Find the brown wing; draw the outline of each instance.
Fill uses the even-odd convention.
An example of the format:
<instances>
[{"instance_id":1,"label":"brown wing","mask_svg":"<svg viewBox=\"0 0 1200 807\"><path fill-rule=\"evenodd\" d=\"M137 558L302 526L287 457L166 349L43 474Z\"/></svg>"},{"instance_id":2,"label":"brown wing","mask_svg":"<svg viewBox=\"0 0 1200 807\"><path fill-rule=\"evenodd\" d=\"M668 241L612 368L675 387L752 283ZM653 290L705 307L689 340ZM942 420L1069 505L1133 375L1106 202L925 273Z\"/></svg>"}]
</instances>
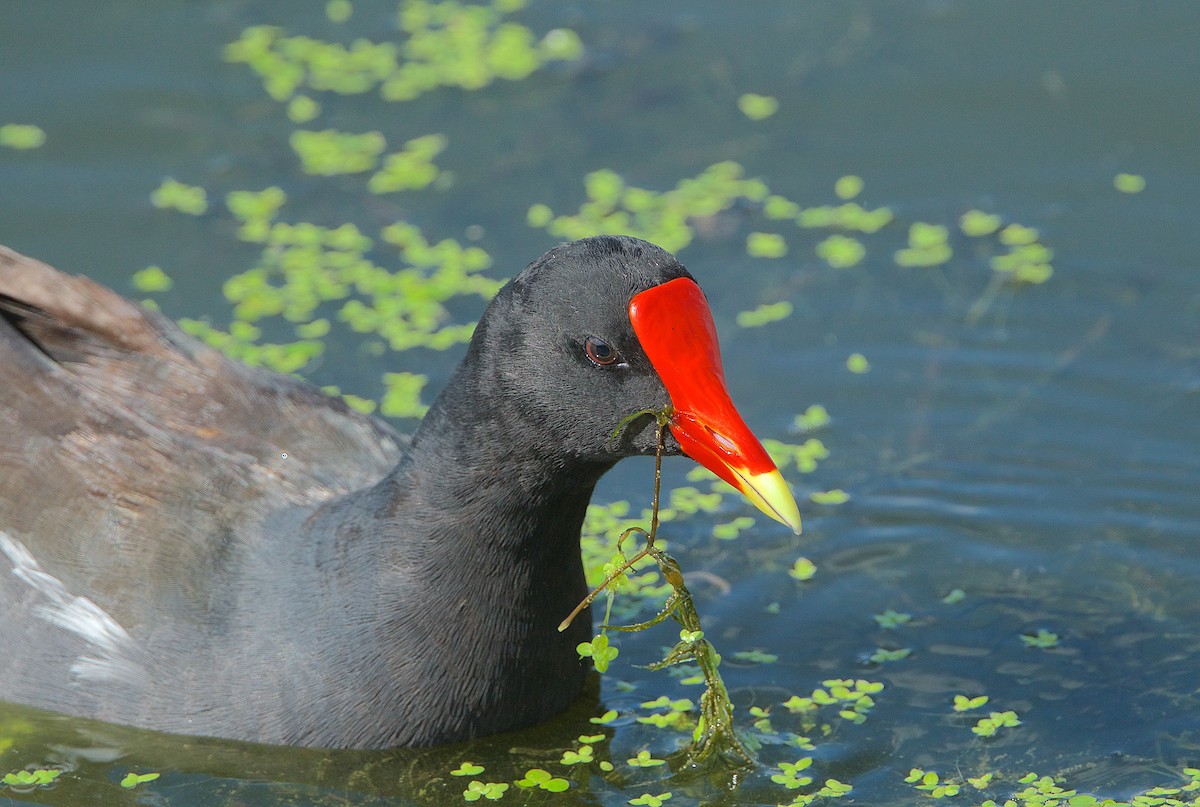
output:
<instances>
[{"instance_id":1,"label":"brown wing","mask_svg":"<svg viewBox=\"0 0 1200 807\"><path fill-rule=\"evenodd\" d=\"M252 546L270 514L290 505L309 506L377 481L398 462L405 440L384 423L361 415L299 380L237 364L184 334L166 318L146 310L86 278L66 275L0 246L0 530L19 542L45 571L75 595L88 597L128 630L135 631L159 603L169 603L175 619L189 611L198 622L213 618L214 583L220 581L227 545ZM11 580L0 580L0 607L18 591Z\"/></svg>"}]
</instances>

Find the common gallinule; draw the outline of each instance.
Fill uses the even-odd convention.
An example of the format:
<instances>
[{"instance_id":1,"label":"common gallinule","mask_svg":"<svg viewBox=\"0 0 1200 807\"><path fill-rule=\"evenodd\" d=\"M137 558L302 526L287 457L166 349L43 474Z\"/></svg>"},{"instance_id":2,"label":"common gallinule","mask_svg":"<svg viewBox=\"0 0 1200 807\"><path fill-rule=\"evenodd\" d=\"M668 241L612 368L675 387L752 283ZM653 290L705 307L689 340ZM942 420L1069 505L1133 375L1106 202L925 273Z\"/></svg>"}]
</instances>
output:
<instances>
[{"instance_id":1,"label":"common gallinule","mask_svg":"<svg viewBox=\"0 0 1200 807\"><path fill-rule=\"evenodd\" d=\"M796 503L775 466L733 408L725 389L713 322L701 290L672 254L630 237L596 237L560 246L534 262L503 288L486 309L463 360L410 440L292 377L241 366L185 335L169 321L92 282L0 248L0 698L89 718L179 733L308 746L375 747L444 743L532 724L563 710L578 695L586 673L575 648L590 636L589 619L580 618L563 634L555 628L586 593L578 541L582 520L596 481L622 457L655 452L655 420L647 414L613 431L633 411L674 406L666 450L687 454L737 487L770 516L799 530Z\"/></svg>"}]
</instances>

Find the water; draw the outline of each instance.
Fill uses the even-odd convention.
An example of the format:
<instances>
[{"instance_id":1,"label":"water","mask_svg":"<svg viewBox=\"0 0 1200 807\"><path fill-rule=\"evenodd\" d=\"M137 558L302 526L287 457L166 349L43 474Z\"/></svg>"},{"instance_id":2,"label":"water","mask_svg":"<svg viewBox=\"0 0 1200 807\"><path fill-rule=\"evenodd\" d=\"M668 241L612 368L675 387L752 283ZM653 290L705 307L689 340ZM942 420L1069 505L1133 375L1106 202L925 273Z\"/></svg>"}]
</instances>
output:
<instances>
[{"instance_id":1,"label":"water","mask_svg":"<svg viewBox=\"0 0 1200 807\"><path fill-rule=\"evenodd\" d=\"M751 704L769 709L776 730L805 732L781 703L832 678L866 678L886 685L862 726L823 713L810 751L768 745L758 773L693 775L625 764L643 748L665 757L679 737L632 721L642 700L697 695L665 674L641 670L673 636L669 628L628 637L597 698L623 715L595 752L618 765L614 774L557 763L602 708L594 699L540 729L445 750L326 754L148 734L5 707L0 712L0 771L55 763L71 770L52 791L0 792L0 803L112 804L127 770L162 772L137 798L149 804L456 804L466 781L448 774L467 758L487 765L484 781L511 781L540 766L573 782L547 804L623 804L643 793L673 792L672 804L785 804L795 794L768 779L778 763L811 754L816 785L830 776L852 784L859 804L907 804L926 798L903 780L913 766L954 778L999 773L985 794L966 784L956 804L1006 796L1028 770L1059 777L1082 792L1115 797L1181 781L1179 770L1200 763L1199 457L1200 277L1193 234L1200 195L1199 7L1189 3L1026 5L950 2L758 4L750 12L721 2L536 6L520 17L537 31L569 25L588 45L588 62L468 94L448 89L399 106L368 97L328 100L320 126L384 131L393 142L439 130L452 144L438 162L455 173L452 187L363 204L348 185L300 176L285 142L291 127L244 67L222 63L219 51L247 25L267 22L325 37L337 30L313 7L282 3L10 3L0 6L0 122L37 122L49 135L42 150L0 153L0 242L128 293L130 272L160 262L178 281L161 302L170 315L228 317L219 284L254 258L223 213L194 218L152 210L147 195L167 174L206 187L214 200L229 189L285 185L300 217L382 223L405 216L439 239L479 225L497 277L512 274L555 241L524 222L535 201L569 213L582 201L582 175L609 166L637 185L661 190L727 158L803 205L833 203L832 182L848 172L865 178L864 205L891 207L898 221L870 238L863 266L835 272L810 251L826 234L765 221L750 208L726 216L680 255L713 300L733 396L760 435L788 439L793 416L819 401L834 419L820 435L832 453L813 475L788 474L800 493L843 487L853 498L840 507L802 503L806 532L799 541L763 519L734 543L710 538L710 524L693 518L667 534L692 583L708 634L726 655L725 675L747 727ZM1036 228L1055 254L1049 283L987 298L989 248L956 234L954 260L938 270L900 269L891 260L914 220L951 225L972 206ZM367 393L396 358L369 356L347 338L311 377ZM629 462L602 484L598 500L646 497L649 466ZM735 313L782 298L795 304L792 317L760 329L738 329ZM747 258L743 238L753 228L785 234L790 254L779 261ZM359 2L350 28L382 38L392 6ZM735 109L743 91L778 96L779 114L753 123ZM988 710L1015 710L1022 724L980 740L969 729ZM440 384L456 355L405 355L402 360ZM1142 194L1117 193L1111 181L1122 170L1146 176ZM785 573L802 553L818 565L817 577L802 585ZM981 714L952 712L953 695L989 695ZM872 617L891 609L913 616L908 625L883 630ZM1058 647L1025 648L1020 636L1054 631ZM870 359L870 373L848 373L845 358L856 351ZM902 661L869 662L876 649L912 649ZM748 649L779 656L773 664L735 659ZM668 468L668 483L682 484L685 462ZM955 588L967 595L956 605L941 602ZM726 516L750 512L731 500Z\"/></svg>"}]
</instances>

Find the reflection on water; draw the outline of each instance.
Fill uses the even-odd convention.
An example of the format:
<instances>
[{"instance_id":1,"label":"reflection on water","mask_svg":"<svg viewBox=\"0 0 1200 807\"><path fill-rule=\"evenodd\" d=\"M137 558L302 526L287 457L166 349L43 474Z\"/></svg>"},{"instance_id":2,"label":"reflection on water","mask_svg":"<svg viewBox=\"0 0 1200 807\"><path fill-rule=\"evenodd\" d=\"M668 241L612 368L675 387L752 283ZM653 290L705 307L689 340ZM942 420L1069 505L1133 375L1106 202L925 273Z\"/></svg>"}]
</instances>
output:
<instances>
[{"instance_id":1,"label":"reflection on water","mask_svg":"<svg viewBox=\"0 0 1200 807\"><path fill-rule=\"evenodd\" d=\"M1033 10L1019 21L997 6L949 2L908 6L766 3L752 16L718 3L608 4L601 9L538 4L523 16L534 28L575 27L590 50L585 65L470 94L446 90L401 107L361 98L331 101L321 124L356 131L381 127L396 141L438 130L451 144L438 163L455 174L448 188L370 204L297 175L285 146L289 126L247 71L220 62L220 49L246 25L268 21L331 36L328 24L288 3L182 5L167 9L117 2L75 4L72 27L25 3L0 7L4 122L38 122L49 138L37 152L0 152L0 242L126 290L132 270L163 262L178 283L160 302L174 317L224 311L219 283L253 259L219 214L193 220L151 211L147 195L168 174L218 191L280 182L315 220L411 219L441 238L477 226L503 277L554 242L524 222L534 201L573 210L586 172L609 166L642 187L666 188L719 160L736 159L790 198L822 205L839 175L862 174L871 204L892 207L898 222L870 241L861 267L832 271L811 254L821 236L789 228L787 257L755 261L743 249L754 211L734 210L681 255L714 302L731 391L757 432L785 439L793 416L819 401L834 418L819 434L832 453L814 475L792 478L801 493L842 487L852 495L844 506L803 505L806 532L799 540L764 520L732 542L714 538L703 516L667 526L675 557L698 576L692 587L745 726L769 718L760 772L738 777L626 765L642 749L667 758L681 736L636 722L643 701L697 696L677 678L640 669L674 639L656 631L621 638L622 656L589 701L545 727L451 749L332 754L160 736L3 707L0 711L0 772L37 764L69 768L53 791L0 799L111 805L128 770L164 773L139 791L154 804L457 804L468 778L449 775L466 759L486 765L482 780L512 782L538 766L572 782L554 804L623 804L643 793L673 792L672 804L780 804L832 777L852 784L859 804L906 804L925 796L903 780L915 766L963 784L962 804L1013 793L1026 771L1062 777L1079 791L1117 797L1180 781L1179 770L1200 763L1200 556L1199 552L1200 283L1191 233L1200 187L1194 148L1197 54L1198 6L1156 6L1153 13L1114 2ZM974 322L966 317L988 288L986 259L956 241L957 257L942 269L900 269L891 261L913 220L953 224L971 206L1035 227L1056 253L1049 283L996 297ZM843 677L884 683L865 722L792 711L782 704ZM347 342L313 373L318 382L363 389L396 362ZM649 488L648 465L634 462L601 485L599 497L640 499ZM761 328L738 330L734 314L782 298L794 303L793 316ZM815 785L793 792L770 780L777 764L812 755ZM743 91L779 97L776 116L750 123L735 107ZM559 761L597 731L596 758L613 760L615 772ZM391 4L358 2L353 20L364 31L389 24ZM1011 710L1021 721L985 739L970 731L990 711ZM453 359L439 353L410 359L437 386ZM1125 169L1148 176L1141 194L1118 194L1110 180ZM800 554L818 564L815 578L801 584L786 574ZM979 711L954 712L953 696L989 696ZM845 358L858 351L871 361L870 373L848 373ZM891 610L912 618L891 628L872 618ZM621 716L602 729L587 720L609 707ZM1041 629L1058 635L1056 646L1026 646ZM992 772L997 779L981 792L963 780ZM812 738L813 751L785 744L789 732ZM682 484L683 461L668 469L668 481ZM750 514L728 499L726 516ZM878 650L909 655L881 662Z\"/></svg>"}]
</instances>

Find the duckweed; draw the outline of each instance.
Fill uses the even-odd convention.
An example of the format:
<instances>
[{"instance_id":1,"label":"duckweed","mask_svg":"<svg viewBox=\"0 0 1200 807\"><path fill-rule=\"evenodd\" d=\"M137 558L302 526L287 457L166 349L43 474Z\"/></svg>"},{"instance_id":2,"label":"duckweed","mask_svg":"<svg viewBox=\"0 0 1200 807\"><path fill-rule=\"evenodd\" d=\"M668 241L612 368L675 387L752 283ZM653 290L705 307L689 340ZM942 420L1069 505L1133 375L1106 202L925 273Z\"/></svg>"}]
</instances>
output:
<instances>
[{"instance_id":1,"label":"duckweed","mask_svg":"<svg viewBox=\"0 0 1200 807\"><path fill-rule=\"evenodd\" d=\"M666 764L666 760L653 757L649 750L640 750L635 757L629 758L625 761L632 767L643 768L660 766Z\"/></svg>"},{"instance_id":2,"label":"duckweed","mask_svg":"<svg viewBox=\"0 0 1200 807\"><path fill-rule=\"evenodd\" d=\"M779 220L796 219L802 211L800 205L781 196L771 194L763 203L763 213L766 218L772 220Z\"/></svg>"},{"instance_id":3,"label":"duckweed","mask_svg":"<svg viewBox=\"0 0 1200 807\"><path fill-rule=\"evenodd\" d=\"M834 191L836 196L844 201L848 201L857 197L862 191L864 187L864 182L861 177L854 175L848 175L840 178L835 182Z\"/></svg>"},{"instance_id":4,"label":"duckweed","mask_svg":"<svg viewBox=\"0 0 1200 807\"><path fill-rule=\"evenodd\" d=\"M1037 242L1012 245L1009 253L995 256L990 261L991 268L999 274L1007 276L1010 282L1018 284L1038 284L1046 282L1054 273L1050 261L1053 256L1052 250Z\"/></svg>"},{"instance_id":5,"label":"duckweed","mask_svg":"<svg viewBox=\"0 0 1200 807\"><path fill-rule=\"evenodd\" d=\"M159 293L167 291L173 286L173 280L158 266L148 266L134 273L131 278L131 282L135 289L144 293Z\"/></svg>"},{"instance_id":6,"label":"duckweed","mask_svg":"<svg viewBox=\"0 0 1200 807\"><path fill-rule=\"evenodd\" d=\"M656 699L640 703L640 708L647 709L668 708L673 711L678 712L686 712L695 708L695 703L691 700L686 698L673 700L664 695ZM689 641L693 641L702 637L692 632L685 638Z\"/></svg>"},{"instance_id":7,"label":"duckweed","mask_svg":"<svg viewBox=\"0 0 1200 807\"><path fill-rule=\"evenodd\" d=\"M321 112L321 104L309 96L301 95L296 95L289 100L287 106L287 116L293 123L300 124L308 123L318 117Z\"/></svg>"},{"instance_id":8,"label":"duckweed","mask_svg":"<svg viewBox=\"0 0 1200 807\"><path fill-rule=\"evenodd\" d=\"M463 791L463 797L465 801L477 801L482 798L490 800L499 800L509 788L508 783L498 783L484 782L477 780L472 780L469 784L467 789Z\"/></svg>"},{"instance_id":9,"label":"duckweed","mask_svg":"<svg viewBox=\"0 0 1200 807\"><path fill-rule=\"evenodd\" d=\"M671 728L683 732L688 732L694 728L695 722L689 715L683 712L668 712L636 717L636 722L658 728Z\"/></svg>"},{"instance_id":10,"label":"duckweed","mask_svg":"<svg viewBox=\"0 0 1200 807\"><path fill-rule=\"evenodd\" d=\"M369 179L368 188L372 193L379 194L425 189L439 177L439 170L431 161L447 147L447 140L443 135L434 134L413 139L407 142L402 150L386 156L382 168Z\"/></svg>"},{"instance_id":11,"label":"duckweed","mask_svg":"<svg viewBox=\"0 0 1200 807\"><path fill-rule=\"evenodd\" d=\"M813 562L807 558L801 557L796 560L788 573L793 579L803 582L812 579L818 569Z\"/></svg>"},{"instance_id":12,"label":"duckweed","mask_svg":"<svg viewBox=\"0 0 1200 807\"><path fill-rule=\"evenodd\" d=\"M0 778L0 783L10 787L22 789L31 789L37 787L48 788L53 785L63 772L58 769L37 768L10 772Z\"/></svg>"},{"instance_id":13,"label":"duckweed","mask_svg":"<svg viewBox=\"0 0 1200 807\"><path fill-rule=\"evenodd\" d=\"M981 707L987 703L989 699L986 695L970 698L964 695L955 695L953 702L953 708L955 712L960 712L972 710Z\"/></svg>"},{"instance_id":14,"label":"duckweed","mask_svg":"<svg viewBox=\"0 0 1200 807\"><path fill-rule=\"evenodd\" d=\"M566 779L555 777L546 770L540 768L528 769L523 778L515 783L518 787L529 789L535 788L552 792L563 792L569 788L569 783Z\"/></svg>"},{"instance_id":15,"label":"duckweed","mask_svg":"<svg viewBox=\"0 0 1200 807\"><path fill-rule=\"evenodd\" d=\"M935 771L928 771L918 768L912 768L905 781L914 784L915 788L924 792L936 799L958 795L961 788L961 784L948 781L943 781Z\"/></svg>"},{"instance_id":16,"label":"duckweed","mask_svg":"<svg viewBox=\"0 0 1200 807\"><path fill-rule=\"evenodd\" d=\"M315 131L295 130L288 141L301 161L301 166L305 173L322 176L362 173L374 169L387 145L384 136L376 131L359 134L329 130Z\"/></svg>"},{"instance_id":17,"label":"duckweed","mask_svg":"<svg viewBox=\"0 0 1200 807\"><path fill-rule=\"evenodd\" d=\"M827 409L821 404L812 404L802 413L796 416L793 421L793 428L800 433L806 433L820 430L828 426L832 421Z\"/></svg>"},{"instance_id":18,"label":"duckweed","mask_svg":"<svg viewBox=\"0 0 1200 807\"><path fill-rule=\"evenodd\" d=\"M812 783L812 777L803 773L812 766L814 760L810 757L804 757L793 763L782 762L779 766L780 772L771 776L772 781L789 789L797 789Z\"/></svg>"},{"instance_id":19,"label":"duckweed","mask_svg":"<svg viewBox=\"0 0 1200 807\"><path fill-rule=\"evenodd\" d=\"M847 202L837 206L825 205L805 208L797 214L796 219L798 226L805 228L837 229L872 234L877 232L892 222L894 217L888 208L867 209L854 202Z\"/></svg>"},{"instance_id":20,"label":"duckweed","mask_svg":"<svg viewBox=\"0 0 1200 807\"><path fill-rule=\"evenodd\" d=\"M773 233L759 232L752 232L747 237L746 251L751 257L770 258L781 258L787 254L787 243L781 235Z\"/></svg>"},{"instance_id":21,"label":"duckweed","mask_svg":"<svg viewBox=\"0 0 1200 807\"><path fill-rule=\"evenodd\" d=\"M739 164L727 161L711 165L696 177L681 180L672 191L658 192L627 185L619 175L610 170L594 171L585 177L584 186L588 198L576 214L555 216L547 205L533 205L527 217L531 226L543 227L553 236L569 240L605 233L619 232L649 240L670 251L678 252L690 244L694 236L693 220L712 217L726 210L740 199L761 202L768 196L768 189L761 180L745 178L743 169Z\"/></svg>"},{"instance_id":22,"label":"duckweed","mask_svg":"<svg viewBox=\"0 0 1200 807\"><path fill-rule=\"evenodd\" d=\"M785 300L774 303L761 305L752 310L739 312L736 317L736 324L744 328L759 327L785 319L793 313L793 306L791 302Z\"/></svg>"},{"instance_id":23,"label":"duckweed","mask_svg":"<svg viewBox=\"0 0 1200 807\"><path fill-rule=\"evenodd\" d=\"M808 438L803 444L791 444L771 438L763 438L762 444L781 471L793 469L800 473L811 473L817 469L819 462L829 457L829 451L823 442L816 438Z\"/></svg>"},{"instance_id":24,"label":"duckweed","mask_svg":"<svg viewBox=\"0 0 1200 807\"><path fill-rule=\"evenodd\" d=\"M1144 177L1140 175L1128 173L1119 173L1114 176L1113 183L1114 187L1120 192L1130 194L1134 194L1142 192L1146 186L1146 181Z\"/></svg>"},{"instance_id":25,"label":"duckweed","mask_svg":"<svg viewBox=\"0 0 1200 807\"><path fill-rule=\"evenodd\" d=\"M156 772L141 774L131 772L125 775L120 782L121 787L131 789L143 784L156 780L161 776Z\"/></svg>"},{"instance_id":26,"label":"duckweed","mask_svg":"<svg viewBox=\"0 0 1200 807\"><path fill-rule=\"evenodd\" d=\"M207 211L208 207L206 191L201 187L187 185L170 178L166 178L157 189L151 193L151 201L154 207L161 209L173 209L189 215L202 215Z\"/></svg>"},{"instance_id":27,"label":"duckweed","mask_svg":"<svg viewBox=\"0 0 1200 807\"><path fill-rule=\"evenodd\" d=\"M32 124L5 124L0 126L0 146L18 150L29 150L41 147L46 142L46 133L39 127Z\"/></svg>"},{"instance_id":28,"label":"duckweed","mask_svg":"<svg viewBox=\"0 0 1200 807\"><path fill-rule=\"evenodd\" d=\"M1008 246L1022 246L1034 244L1038 241L1039 235L1038 231L1034 228L1015 223L1011 223L998 232L999 242Z\"/></svg>"},{"instance_id":29,"label":"duckweed","mask_svg":"<svg viewBox=\"0 0 1200 807\"><path fill-rule=\"evenodd\" d=\"M873 618L882 629L889 630L894 629L910 622L912 618L912 614L897 612L891 609L887 609L882 613L874 615Z\"/></svg>"},{"instance_id":30,"label":"duckweed","mask_svg":"<svg viewBox=\"0 0 1200 807\"><path fill-rule=\"evenodd\" d=\"M808 696L804 697L793 695L781 705L792 713L810 717L822 707L831 706L839 708L839 716L856 723L862 722L875 704L873 696L884 690L884 684L860 679L831 679L822 682L822 687L816 689Z\"/></svg>"},{"instance_id":31,"label":"duckweed","mask_svg":"<svg viewBox=\"0 0 1200 807\"><path fill-rule=\"evenodd\" d=\"M325 7L325 12L328 19L333 22L338 23L344 23L352 16L353 10L353 6L350 0L328 0Z\"/></svg>"},{"instance_id":32,"label":"duckweed","mask_svg":"<svg viewBox=\"0 0 1200 807\"><path fill-rule=\"evenodd\" d=\"M653 795L648 793L644 793L640 796L629 800L630 805L640 805L643 807L660 807L672 797L672 793L668 791L657 795Z\"/></svg>"},{"instance_id":33,"label":"duckweed","mask_svg":"<svg viewBox=\"0 0 1200 807\"><path fill-rule=\"evenodd\" d=\"M1023 634L1019 637L1026 647L1047 649L1059 646L1060 640L1058 634L1040 628L1035 635Z\"/></svg>"},{"instance_id":34,"label":"duckweed","mask_svg":"<svg viewBox=\"0 0 1200 807\"><path fill-rule=\"evenodd\" d=\"M969 237L981 237L993 234L999 230L1003 223L999 216L975 209L971 209L961 215L959 222L960 230Z\"/></svg>"},{"instance_id":35,"label":"duckweed","mask_svg":"<svg viewBox=\"0 0 1200 807\"><path fill-rule=\"evenodd\" d=\"M847 369L852 373L861 375L870 371L870 363L864 355L856 352L847 357L846 364Z\"/></svg>"},{"instance_id":36,"label":"duckweed","mask_svg":"<svg viewBox=\"0 0 1200 807\"><path fill-rule=\"evenodd\" d=\"M878 648L870 655L869 660L874 663L884 663L902 660L910 656L912 652L912 648L901 648L893 650L889 650L882 648Z\"/></svg>"},{"instance_id":37,"label":"duckweed","mask_svg":"<svg viewBox=\"0 0 1200 807\"><path fill-rule=\"evenodd\" d=\"M1200 769L1190 767L1182 769L1182 775L1188 781L1176 787L1153 787L1133 795L1126 801L1086 794L1064 787L1061 780L1031 772L1019 778L1017 783L1025 786L1001 801L990 798L980 803L979 807L1200 807L1200 798L1190 795L1200 790ZM979 789L987 788L991 782L990 775Z\"/></svg>"},{"instance_id":38,"label":"duckweed","mask_svg":"<svg viewBox=\"0 0 1200 807\"><path fill-rule=\"evenodd\" d=\"M866 254L866 249L860 241L852 237L839 234L834 234L819 242L815 248L815 253L832 268L843 269L855 266L862 262Z\"/></svg>"},{"instance_id":39,"label":"duckweed","mask_svg":"<svg viewBox=\"0 0 1200 807\"><path fill-rule=\"evenodd\" d=\"M595 717L589 718L589 722L598 725L609 725L619 717L619 713L615 710L609 709L601 715Z\"/></svg>"},{"instance_id":40,"label":"duckweed","mask_svg":"<svg viewBox=\"0 0 1200 807\"><path fill-rule=\"evenodd\" d=\"M845 503L850 500L850 495L841 489L833 489L828 491L814 491L809 495L810 500L817 504L830 505L836 505Z\"/></svg>"},{"instance_id":41,"label":"duckweed","mask_svg":"<svg viewBox=\"0 0 1200 807\"><path fill-rule=\"evenodd\" d=\"M564 751L559 763L566 766L588 764L594 761L594 750L591 745L585 744L576 749Z\"/></svg>"},{"instance_id":42,"label":"duckweed","mask_svg":"<svg viewBox=\"0 0 1200 807\"><path fill-rule=\"evenodd\" d=\"M728 522L714 524L712 531L713 537L722 540L735 540L741 533L750 528L755 524L754 518L747 516L742 516Z\"/></svg>"},{"instance_id":43,"label":"duckweed","mask_svg":"<svg viewBox=\"0 0 1200 807\"><path fill-rule=\"evenodd\" d=\"M427 381L426 376L408 372L389 372L384 374L385 392L380 403L380 412L386 416L398 418L418 418L423 416L429 407L421 402L421 394Z\"/></svg>"},{"instance_id":44,"label":"duckweed","mask_svg":"<svg viewBox=\"0 0 1200 807\"><path fill-rule=\"evenodd\" d=\"M811 794L798 794L791 802L781 807L806 807L821 799L841 798L849 794L853 789L852 785L840 782L839 780L830 778L825 780L821 788Z\"/></svg>"},{"instance_id":45,"label":"duckweed","mask_svg":"<svg viewBox=\"0 0 1200 807\"><path fill-rule=\"evenodd\" d=\"M738 98L737 104L740 111L748 118L755 121L763 120L772 116L778 111L779 103L777 99L771 96L761 95L753 93L745 93Z\"/></svg>"},{"instance_id":46,"label":"duckweed","mask_svg":"<svg viewBox=\"0 0 1200 807\"><path fill-rule=\"evenodd\" d=\"M915 221L910 227L908 235L908 247L895 252L895 262L902 267L932 267L941 265L949 261L953 253L948 241L948 229L944 226Z\"/></svg>"},{"instance_id":47,"label":"duckweed","mask_svg":"<svg viewBox=\"0 0 1200 807\"><path fill-rule=\"evenodd\" d=\"M771 664L777 662L779 658L778 655L755 649L757 650L740 651L733 654L733 658L745 663L762 664Z\"/></svg>"},{"instance_id":48,"label":"duckweed","mask_svg":"<svg viewBox=\"0 0 1200 807\"><path fill-rule=\"evenodd\" d=\"M478 90L497 80L521 80L550 62L579 60L584 49L576 33L565 29L554 29L538 40L530 29L505 19L525 4L511 0L497 0L490 5L410 0L402 4L398 19L402 40L397 42L371 42L361 38L348 45L324 42L305 36L290 36L276 26L256 26L246 29L238 40L225 48L226 61L246 64L259 76L267 93L282 103L301 90L352 95L378 90L385 101L408 101L439 87L456 87L466 90ZM337 23L349 18L350 3L332 3L326 6L328 16Z\"/></svg>"},{"instance_id":49,"label":"duckweed","mask_svg":"<svg viewBox=\"0 0 1200 807\"><path fill-rule=\"evenodd\" d=\"M992 737L1002 728L1019 726L1021 723L1016 712L1010 710L1002 712L991 712L987 718L981 718L971 730L975 734L982 737Z\"/></svg>"},{"instance_id":50,"label":"duckweed","mask_svg":"<svg viewBox=\"0 0 1200 807\"><path fill-rule=\"evenodd\" d=\"M607 635L602 632L594 637L591 641L580 643L576 648L580 658L592 658L594 668L601 674L606 673L610 663L619 655L619 648L610 645Z\"/></svg>"}]
</instances>

